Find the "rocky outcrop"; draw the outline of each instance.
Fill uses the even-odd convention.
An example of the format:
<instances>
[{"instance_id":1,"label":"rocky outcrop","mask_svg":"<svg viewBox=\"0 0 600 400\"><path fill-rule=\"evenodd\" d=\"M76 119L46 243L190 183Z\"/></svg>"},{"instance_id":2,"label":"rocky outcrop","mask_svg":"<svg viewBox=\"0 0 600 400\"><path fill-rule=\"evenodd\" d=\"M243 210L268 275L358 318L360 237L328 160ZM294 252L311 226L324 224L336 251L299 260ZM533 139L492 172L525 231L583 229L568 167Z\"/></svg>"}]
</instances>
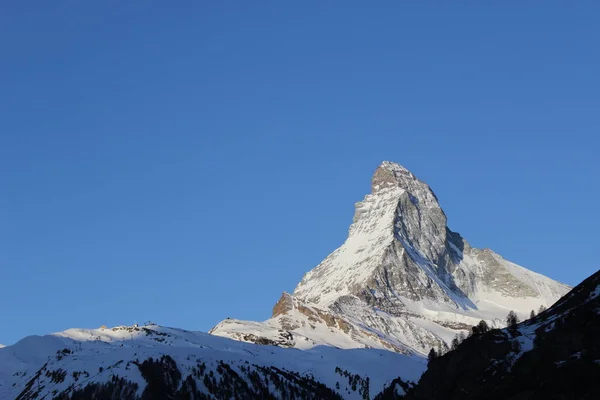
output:
<instances>
[{"instance_id":1,"label":"rocky outcrop","mask_svg":"<svg viewBox=\"0 0 600 400\"><path fill-rule=\"evenodd\" d=\"M291 311L293 308L293 301L292 296L288 293L284 292L281 297L279 301L274 305L272 313L272 317L276 317L287 312Z\"/></svg>"}]
</instances>

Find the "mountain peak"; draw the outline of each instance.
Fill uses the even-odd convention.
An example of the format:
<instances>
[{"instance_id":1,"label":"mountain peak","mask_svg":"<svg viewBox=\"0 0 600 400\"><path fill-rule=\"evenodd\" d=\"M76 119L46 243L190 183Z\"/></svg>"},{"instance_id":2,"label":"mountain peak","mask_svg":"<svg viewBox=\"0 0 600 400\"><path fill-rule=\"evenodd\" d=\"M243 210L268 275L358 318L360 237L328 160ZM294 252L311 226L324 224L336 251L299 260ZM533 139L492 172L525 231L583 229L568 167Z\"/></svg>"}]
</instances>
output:
<instances>
[{"instance_id":1,"label":"mountain peak","mask_svg":"<svg viewBox=\"0 0 600 400\"><path fill-rule=\"evenodd\" d=\"M411 181L418 181L418 179L407 169L400 164L389 161L383 161L375 171L372 178L372 193L376 193L380 190L390 187L400 187L407 190L407 183Z\"/></svg>"},{"instance_id":2,"label":"mountain peak","mask_svg":"<svg viewBox=\"0 0 600 400\"><path fill-rule=\"evenodd\" d=\"M382 168L387 169L391 171L403 171L408 172L410 173L407 168L406 168L400 164L395 162L384 160L380 165L378 168Z\"/></svg>"},{"instance_id":3,"label":"mountain peak","mask_svg":"<svg viewBox=\"0 0 600 400\"><path fill-rule=\"evenodd\" d=\"M227 321L216 326L210 333L240 339L305 348L318 344L332 344L338 347L380 347L402 352L407 350L425 354L431 349L446 346L458 332L465 332L483 319L493 326L497 326L511 308L523 318L541 305L549 306L567 291L568 287L509 262L492 252L474 248L459 234L448 229L446 216L431 188L400 164L384 160L375 171L372 180L372 192L356 204L354 216L345 242L305 275L291 294L284 293L273 309L272 318L264 323Z\"/></svg>"}]
</instances>

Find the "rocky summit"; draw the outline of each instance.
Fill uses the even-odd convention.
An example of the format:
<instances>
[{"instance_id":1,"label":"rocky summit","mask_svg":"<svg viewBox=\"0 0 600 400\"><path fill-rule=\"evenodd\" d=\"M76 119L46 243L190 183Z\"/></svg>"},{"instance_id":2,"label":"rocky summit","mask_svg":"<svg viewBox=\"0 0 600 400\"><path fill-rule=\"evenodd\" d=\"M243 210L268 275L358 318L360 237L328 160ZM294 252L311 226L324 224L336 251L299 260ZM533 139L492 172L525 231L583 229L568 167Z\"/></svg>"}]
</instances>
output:
<instances>
[{"instance_id":1,"label":"rocky summit","mask_svg":"<svg viewBox=\"0 0 600 400\"><path fill-rule=\"evenodd\" d=\"M491 250L473 248L460 234L448 229L446 216L431 188L401 165L386 160L374 172L371 183L371 193L358 203L346 241L317 266L306 274L292 294L284 293L273 309L272 318L262 322L256 322L228 319L215 326L210 333L243 341L304 349L323 344L343 348L369 347L387 349L406 354L425 354L432 348L447 349L450 342L460 332L466 333L482 319L493 327L502 327L509 311L514 310L521 319L526 319L531 311L550 306L569 291L570 287L508 261Z\"/></svg>"}]
</instances>

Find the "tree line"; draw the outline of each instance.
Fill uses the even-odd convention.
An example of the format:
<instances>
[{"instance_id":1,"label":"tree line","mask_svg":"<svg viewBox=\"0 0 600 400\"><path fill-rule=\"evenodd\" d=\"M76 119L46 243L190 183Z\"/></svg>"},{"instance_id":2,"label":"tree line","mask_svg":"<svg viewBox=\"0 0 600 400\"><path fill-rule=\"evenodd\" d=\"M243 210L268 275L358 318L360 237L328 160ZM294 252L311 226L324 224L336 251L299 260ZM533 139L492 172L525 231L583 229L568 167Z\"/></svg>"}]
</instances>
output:
<instances>
[{"instance_id":1,"label":"tree line","mask_svg":"<svg viewBox=\"0 0 600 400\"><path fill-rule=\"evenodd\" d=\"M467 336L462 332L458 333L451 342L449 351L455 350L467 337L478 336L490 331L491 329L485 320L481 320L478 324L472 327ZM515 311L511 310L505 318L506 326L509 328L513 328L521 322ZM446 353L439 346L438 349L432 348L428 354L428 360L438 357ZM529 319L535 318L537 314L534 310L531 310ZM538 310L538 314L543 312L547 309L545 306L541 305Z\"/></svg>"}]
</instances>

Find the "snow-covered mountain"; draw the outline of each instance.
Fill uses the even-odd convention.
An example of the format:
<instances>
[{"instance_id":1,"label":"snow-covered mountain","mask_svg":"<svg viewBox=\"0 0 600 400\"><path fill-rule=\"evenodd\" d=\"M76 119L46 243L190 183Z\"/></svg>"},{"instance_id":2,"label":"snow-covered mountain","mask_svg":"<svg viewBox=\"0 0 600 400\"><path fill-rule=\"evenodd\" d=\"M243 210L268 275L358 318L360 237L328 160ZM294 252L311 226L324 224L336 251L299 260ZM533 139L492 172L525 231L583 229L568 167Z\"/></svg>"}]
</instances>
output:
<instances>
[{"instance_id":1,"label":"snow-covered mountain","mask_svg":"<svg viewBox=\"0 0 600 400\"><path fill-rule=\"evenodd\" d=\"M315 268L306 274L293 293L284 293L273 308L272 318L262 322L227 319L218 324L208 334L154 325L91 329L73 329L50 335L28 337L11 346L0 348L0 399L51 399L55 400L106 399L254 399L370 399L397 378L407 381L417 381L426 368L425 354L432 348L445 348L457 333L466 331L483 319L493 327L503 326L504 317L513 309L523 319L541 306L548 307L569 291L569 287L507 261L493 251L473 248L458 234L447 228L445 215L431 189L400 165L384 161L374 173L371 193L358 203L347 241Z\"/></svg>"},{"instance_id":2,"label":"snow-covered mountain","mask_svg":"<svg viewBox=\"0 0 600 400\"><path fill-rule=\"evenodd\" d=\"M369 399L398 375L415 381L427 367L423 359L375 349L342 350L324 346L305 351L244 343L203 333L151 325L95 329L73 329L51 335L28 337L11 346L0 349L0 399L167 399L223 399L228 398L251 399L255 398L278 399Z\"/></svg>"},{"instance_id":3,"label":"snow-covered mountain","mask_svg":"<svg viewBox=\"0 0 600 400\"><path fill-rule=\"evenodd\" d=\"M248 342L267 343L304 349L323 344L344 348L372 347L392 350L406 354L425 354L432 348L445 347L459 331L466 331L483 319L493 326L500 327L509 311L514 310L523 319L541 306L548 307L568 291L570 287L512 263L490 250L473 248L461 235L448 229L446 216L429 186L399 164L384 161L376 170L372 178L371 193L358 203L347 240L315 268L307 273L292 294L284 293L273 309L272 317L263 323L228 319L213 328L209 333Z\"/></svg>"}]
</instances>

